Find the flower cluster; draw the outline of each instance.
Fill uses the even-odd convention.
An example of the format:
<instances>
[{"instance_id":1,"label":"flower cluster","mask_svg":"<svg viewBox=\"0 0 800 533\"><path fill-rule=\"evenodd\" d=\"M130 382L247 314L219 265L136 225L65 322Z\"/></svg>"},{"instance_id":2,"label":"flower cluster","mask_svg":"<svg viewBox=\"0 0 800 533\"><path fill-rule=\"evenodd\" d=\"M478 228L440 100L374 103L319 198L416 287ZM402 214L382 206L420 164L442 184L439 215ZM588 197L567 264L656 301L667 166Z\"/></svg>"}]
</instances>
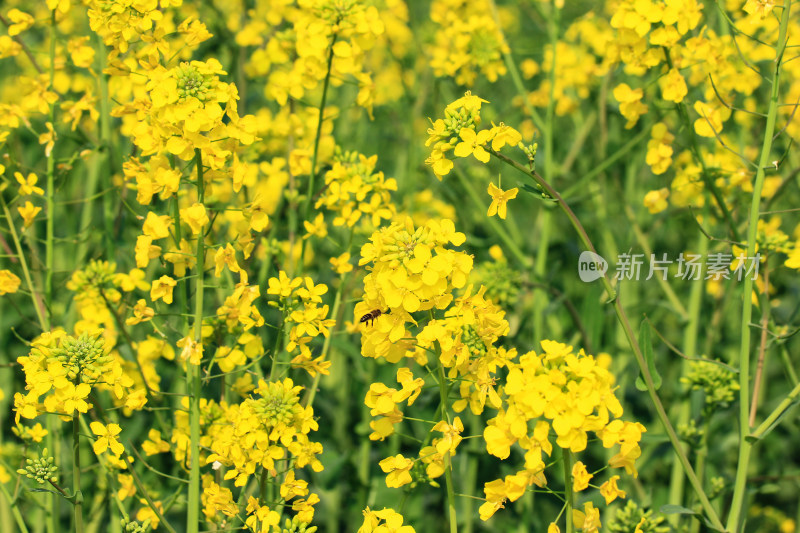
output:
<instances>
[{"instance_id":1,"label":"flower cluster","mask_svg":"<svg viewBox=\"0 0 800 533\"><path fill-rule=\"evenodd\" d=\"M496 416L489 421L484 433L488 453L502 459L509 457L512 445L517 444L525 453L525 468L513 475L485 484L487 502L481 506L481 517L485 520L503 506L506 500L516 501L528 485L546 485L544 454L551 455L553 446L550 438L555 437L555 443L567 453L581 452L587 448L589 432L593 432L607 449L619 444L619 452L608 461L611 468L622 468L636 477L635 461L641 453L639 443L645 428L641 423L620 420L623 409L614 393L614 376L607 370L608 356L596 358L581 351L575 354L571 346L552 341L542 341L542 353L529 352L520 356L519 361L510 363L502 394L502 404ZM589 486L590 475L579 461L573 469L574 491L583 490ZM609 502L621 494L615 484L619 476L613 476L599 489Z\"/></svg>"},{"instance_id":2,"label":"flower cluster","mask_svg":"<svg viewBox=\"0 0 800 533\"><path fill-rule=\"evenodd\" d=\"M436 0L431 5L430 18L437 26L435 41L430 49L430 64L436 76L453 78L461 85L470 86L479 75L493 82L508 72L502 57L510 51L493 16L489 2L471 2L464 0Z\"/></svg>"},{"instance_id":3,"label":"flower cluster","mask_svg":"<svg viewBox=\"0 0 800 533\"><path fill-rule=\"evenodd\" d=\"M25 374L27 395L16 393L14 397L17 422L20 417L32 419L44 413L55 413L65 420L69 420L77 413L86 413L90 407L87 399L92 390L110 390L117 399L121 399L134 382L124 371L119 358L105 349L105 342L101 337L102 331L92 333L84 332L77 338L59 330L43 334L33 341L30 353L17 359Z\"/></svg>"},{"instance_id":4,"label":"flower cluster","mask_svg":"<svg viewBox=\"0 0 800 533\"><path fill-rule=\"evenodd\" d=\"M356 533L415 533L414 527L408 525L403 525L404 518L401 514L389 508L385 508L379 511L374 511L367 507L363 512L364 520L361 526Z\"/></svg>"},{"instance_id":5,"label":"flower cluster","mask_svg":"<svg viewBox=\"0 0 800 533\"><path fill-rule=\"evenodd\" d=\"M373 233L369 242L362 247L360 265L371 263L371 272L364 278L365 292L363 300L356 305L354 310L356 322L362 316L375 310L382 312L362 338L362 355L375 358L385 358L391 362L398 362L410 345L396 342L411 336L407 329L407 324L416 322L412 314L435 309L445 309L453 300L452 290L465 285L468 274L472 267L472 258L465 253L446 248L447 244L460 245L466 240L464 234L456 232L453 222L445 219L440 222L431 220L421 227L415 228L410 218L406 218L404 223L394 223Z\"/></svg>"},{"instance_id":6,"label":"flower cluster","mask_svg":"<svg viewBox=\"0 0 800 533\"><path fill-rule=\"evenodd\" d=\"M343 226L354 227L362 218L373 227L379 227L382 220L390 220L396 215L395 207L391 199L391 192L397 190L397 182L392 178L385 178L383 172L374 172L378 156L367 157L361 154L353 152L341 153L338 149L333 161L333 167L325 173L326 187L316 204L316 208L324 207L336 214L333 221L333 226Z\"/></svg>"},{"instance_id":7,"label":"flower cluster","mask_svg":"<svg viewBox=\"0 0 800 533\"><path fill-rule=\"evenodd\" d=\"M364 71L365 55L384 32L385 27L377 7L352 0L300 0L276 5L272 2L260 0L255 2L253 13L242 27L238 28L236 38L240 45L255 47L246 68L250 76L268 76L265 91L266 96L284 106L289 98L300 100L320 85L326 77L329 54L332 54L330 81L339 86L348 75L354 77L359 85L358 104L371 110L373 86L369 73Z\"/></svg>"},{"instance_id":8,"label":"flower cluster","mask_svg":"<svg viewBox=\"0 0 800 533\"><path fill-rule=\"evenodd\" d=\"M481 104L488 102L468 92L445 108L445 118L435 120L427 131L429 136L425 146L432 146L431 153L425 162L432 167L435 174L440 180L452 170L454 163L447 156L451 149L454 156L464 158L471 156L484 164L490 160L490 152L497 153L506 145L516 147L525 153L532 166L537 145L525 146L522 142L522 135L515 129L502 123L495 125L488 129L479 129L481 121L480 112ZM507 202L516 197L519 189L513 188L506 191L490 182L487 191L493 199L486 215L491 216L496 214L502 219L506 218Z\"/></svg>"},{"instance_id":9,"label":"flower cluster","mask_svg":"<svg viewBox=\"0 0 800 533\"><path fill-rule=\"evenodd\" d=\"M318 429L312 408L301 406L299 395L302 389L287 378L282 381L269 382L261 381L251 397L238 404L219 406L223 411L221 419L207 429L211 453L204 459L207 464L218 463L226 468L224 479L234 479L234 486L244 487L252 477L261 476L280 486L280 504L294 509L300 522L310 523L314 514L314 506L320 499L308 490L307 483L295 477L295 470L309 465L316 472L322 471L322 465L317 457L322 451L322 445L309 439L309 433ZM224 515L235 516L238 510L230 491L208 480L205 495L206 515L213 517L218 510ZM255 528L255 523L273 525L278 524L279 514L252 497L247 509L247 524Z\"/></svg>"},{"instance_id":10,"label":"flower cluster","mask_svg":"<svg viewBox=\"0 0 800 533\"><path fill-rule=\"evenodd\" d=\"M287 352L296 354L290 364L296 368L302 368L314 376L318 372L327 375L331 362L324 360L324 355L314 358L312 354L310 344L313 339L319 336L328 337L335 322L328 318L329 308L327 304L322 305L322 296L329 291L326 284L315 284L310 277L300 278L289 278L285 271L280 271L278 277L270 278L267 293L279 299L268 303L279 308L285 318L285 322L292 325L289 331L289 342L286 347Z\"/></svg>"},{"instance_id":11,"label":"flower cluster","mask_svg":"<svg viewBox=\"0 0 800 533\"><path fill-rule=\"evenodd\" d=\"M452 293L465 285L473 263L468 255L446 249L447 243L460 244L464 239L453 239L454 229L429 224L416 230L408 218L404 226L396 223L376 231L362 250L361 264L371 263L372 269L364 279L364 300L356 305L355 317L362 313L371 323L362 334L362 355L397 362L406 357L427 368L438 367L440 387L458 383L459 399L443 405L443 416L430 431L438 435L421 447L417 460L398 454L380 461L389 488L412 484L420 475L415 467L423 467L429 480L443 475L463 438L464 426L459 416L452 418L444 414L450 408L459 413L467 407L475 414L483 413L487 406L498 411L482 432L488 453L505 460L513 447L517 443L526 456L524 470L485 484L486 501L479 511L485 521L508 501L517 500L531 485L546 486L544 455L552 455L554 444L568 453L582 452L587 446L589 432L594 433L607 449L619 444L619 452L609 460L610 467L619 467L636 476L635 461L640 455L639 442L645 428L640 423L621 421L622 408L614 393L614 377L607 369L610 357L596 358L554 341L542 341L542 353L529 352L517 358L517 351L496 345L509 329L503 310L486 297L486 287L465 287L459 296ZM410 367L397 370L398 389L373 382L364 400L372 416L370 440L384 440L405 417L401 404L413 405L425 384L424 378L416 377ZM586 490L593 476L579 460L572 472L574 491ZM599 523L599 511L589 504L583 511L575 510L575 521L587 524L587 531ZM616 486L620 476L611 476L599 489L607 503L626 494ZM450 277L438 274L436 262L448 257ZM446 238L431 240L443 228ZM427 317L418 312L428 310Z\"/></svg>"}]
</instances>

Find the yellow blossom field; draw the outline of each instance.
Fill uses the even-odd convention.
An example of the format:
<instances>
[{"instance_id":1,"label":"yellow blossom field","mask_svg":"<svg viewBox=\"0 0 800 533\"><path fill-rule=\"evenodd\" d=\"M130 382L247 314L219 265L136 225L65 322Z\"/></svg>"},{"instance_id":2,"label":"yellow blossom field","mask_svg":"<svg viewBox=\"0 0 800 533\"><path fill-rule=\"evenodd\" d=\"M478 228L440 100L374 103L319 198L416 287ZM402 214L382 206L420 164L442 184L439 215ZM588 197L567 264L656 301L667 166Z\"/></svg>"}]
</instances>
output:
<instances>
[{"instance_id":1,"label":"yellow blossom field","mask_svg":"<svg viewBox=\"0 0 800 533\"><path fill-rule=\"evenodd\" d=\"M0 533L190 533L239 531L257 533L702 533L793 533L800 518L800 377L800 149L800 3L782 0L0 0Z\"/></svg>"}]
</instances>

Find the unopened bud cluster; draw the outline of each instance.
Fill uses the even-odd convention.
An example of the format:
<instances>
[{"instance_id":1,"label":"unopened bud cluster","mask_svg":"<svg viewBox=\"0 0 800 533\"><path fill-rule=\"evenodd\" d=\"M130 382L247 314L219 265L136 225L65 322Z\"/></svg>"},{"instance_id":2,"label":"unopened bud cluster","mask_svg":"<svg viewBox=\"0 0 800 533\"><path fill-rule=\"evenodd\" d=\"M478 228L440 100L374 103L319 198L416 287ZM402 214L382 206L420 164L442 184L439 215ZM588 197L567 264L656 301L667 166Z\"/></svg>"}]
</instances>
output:
<instances>
[{"instance_id":1,"label":"unopened bud cluster","mask_svg":"<svg viewBox=\"0 0 800 533\"><path fill-rule=\"evenodd\" d=\"M702 361L690 363L690 369L687 376L681 378L681 382L687 384L691 390L703 390L705 403L704 410L706 417L718 409L726 407L732 403L739 388L737 377L733 372L719 363Z\"/></svg>"},{"instance_id":2,"label":"unopened bud cluster","mask_svg":"<svg viewBox=\"0 0 800 533\"><path fill-rule=\"evenodd\" d=\"M40 484L45 484L49 482L55 482L57 478L56 474L58 470L54 458L48 455L48 451L45 447L42 452L42 456L39 458L26 460L26 468L17 470L18 475L23 475L35 481Z\"/></svg>"},{"instance_id":3,"label":"unopened bud cluster","mask_svg":"<svg viewBox=\"0 0 800 533\"><path fill-rule=\"evenodd\" d=\"M262 397L258 399L250 399L253 412L260 416L266 422L267 426L275 426L283 424L289 425L298 411L302 409L299 404L299 398L289 389L284 388L280 383L270 382L267 387L267 391L262 391Z\"/></svg>"},{"instance_id":4,"label":"unopened bud cluster","mask_svg":"<svg viewBox=\"0 0 800 533\"><path fill-rule=\"evenodd\" d=\"M115 291L116 287L114 280L116 273L116 264L112 262L92 260L84 269L75 271L72 276L68 285L69 289L78 293L81 293L93 290L104 289L108 291ZM106 296L109 297L109 292L106 292Z\"/></svg>"},{"instance_id":5,"label":"unopened bud cluster","mask_svg":"<svg viewBox=\"0 0 800 533\"><path fill-rule=\"evenodd\" d=\"M113 356L104 353L105 340L100 336L90 337L85 331L77 339L71 335L63 338L59 346L52 350L51 356L60 362L66 371L69 379L74 381L81 374L93 375L101 371L103 366L113 360Z\"/></svg>"},{"instance_id":6,"label":"unopened bud cluster","mask_svg":"<svg viewBox=\"0 0 800 533\"><path fill-rule=\"evenodd\" d=\"M208 94L211 90L214 79L214 75L203 75L197 67L191 64L185 62L176 68L177 88L177 92L181 100L190 97L194 97L201 101L205 101L208 97Z\"/></svg>"},{"instance_id":7,"label":"unopened bud cluster","mask_svg":"<svg viewBox=\"0 0 800 533\"><path fill-rule=\"evenodd\" d=\"M309 524L300 520L298 516L294 516L291 520L287 518L285 521L284 526L281 530L281 533L314 533L318 530L317 526L309 526Z\"/></svg>"},{"instance_id":8,"label":"unopened bud cluster","mask_svg":"<svg viewBox=\"0 0 800 533\"><path fill-rule=\"evenodd\" d=\"M634 501L629 500L624 508L617 510L614 516L608 525L608 530L614 533L628 533L634 531L645 533L664 533L670 530L668 526L661 525L665 520L663 516L653 516L653 511L640 508Z\"/></svg>"},{"instance_id":9,"label":"unopened bud cluster","mask_svg":"<svg viewBox=\"0 0 800 533\"><path fill-rule=\"evenodd\" d=\"M456 108L447 108L444 113L445 116L443 120L446 130L452 135L447 142L453 148L460 140L458 136L459 132L464 128L473 128L480 124L481 118L477 109L464 107Z\"/></svg>"},{"instance_id":10,"label":"unopened bud cluster","mask_svg":"<svg viewBox=\"0 0 800 533\"><path fill-rule=\"evenodd\" d=\"M126 533L145 533L149 527L150 523L150 518L141 523L135 520L131 520L124 518L120 521L123 529Z\"/></svg>"}]
</instances>

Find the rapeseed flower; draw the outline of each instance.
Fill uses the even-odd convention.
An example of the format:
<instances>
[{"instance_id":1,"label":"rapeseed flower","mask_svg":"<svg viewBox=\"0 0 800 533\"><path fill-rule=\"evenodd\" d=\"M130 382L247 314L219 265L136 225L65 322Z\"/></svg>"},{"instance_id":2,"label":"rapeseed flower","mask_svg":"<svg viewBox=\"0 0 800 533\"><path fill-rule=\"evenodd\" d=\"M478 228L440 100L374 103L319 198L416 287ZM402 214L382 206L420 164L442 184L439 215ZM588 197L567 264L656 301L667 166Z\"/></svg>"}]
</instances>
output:
<instances>
[{"instance_id":1,"label":"rapeseed flower","mask_svg":"<svg viewBox=\"0 0 800 533\"><path fill-rule=\"evenodd\" d=\"M494 216L496 213L501 219L505 219L507 214L507 202L512 199L516 198L518 192L518 188L514 188L504 191L492 183L490 183L487 191L492 198L492 202L487 212L487 216Z\"/></svg>"}]
</instances>

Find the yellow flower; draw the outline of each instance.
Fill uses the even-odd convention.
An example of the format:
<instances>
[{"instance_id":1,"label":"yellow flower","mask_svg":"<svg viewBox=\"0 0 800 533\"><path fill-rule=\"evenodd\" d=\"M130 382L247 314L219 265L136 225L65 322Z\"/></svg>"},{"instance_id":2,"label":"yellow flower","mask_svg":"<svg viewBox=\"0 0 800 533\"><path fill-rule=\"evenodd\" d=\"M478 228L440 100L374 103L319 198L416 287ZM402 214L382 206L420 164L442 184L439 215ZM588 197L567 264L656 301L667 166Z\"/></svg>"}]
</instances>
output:
<instances>
[{"instance_id":1,"label":"yellow flower","mask_svg":"<svg viewBox=\"0 0 800 533\"><path fill-rule=\"evenodd\" d=\"M383 472L387 473L386 482L387 486L391 488L398 488L412 482L410 471L414 464L413 460L405 458L400 453L398 455L384 459L379 464Z\"/></svg>"},{"instance_id":2,"label":"yellow flower","mask_svg":"<svg viewBox=\"0 0 800 533\"><path fill-rule=\"evenodd\" d=\"M146 235L139 235L135 246L134 255L136 264L138 268L142 268L146 267L151 259L158 258L161 253L161 246L152 245L153 237Z\"/></svg>"},{"instance_id":3,"label":"yellow flower","mask_svg":"<svg viewBox=\"0 0 800 533\"><path fill-rule=\"evenodd\" d=\"M115 274L114 283L126 292L130 292L136 289L141 290L149 290L150 284L145 279L145 271L134 267L128 274L120 273Z\"/></svg>"},{"instance_id":4,"label":"yellow flower","mask_svg":"<svg viewBox=\"0 0 800 533\"><path fill-rule=\"evenodd\" d=\"M758 14L762 20L772 11L776 4L774 0L748 0L742 9L749 14ZM9 33L10 35L10 28Z\"/></svg>"},{"instance_id":5,"label":"yellow flower","mask_svg":"<svg viewBox=\"0 0 800 533\"><path fill-rule=\"evenodd\" d=\"M40 144L45 144L45 156L49 158L51 155L55 142L57 136L54 130L51 122L46 122L46 127L48 131L44 133L39 136L38 140Z\"/></svg>"},{"instance_id":6,"label":"yellow flower","mask_svg":"<svg viewBox=\"0 0 800 533\"><path fill-rule=\"evenodd\" d=\"M24 223L25 228L29 227L33 222L35 217L42 209L41 207L35 207L30 201L26 201L24 206L16 208L21 216L22 216Z\"/></svg>"},{"instance_id":7,"label":"yellow flower","mask_svg":"<svg viewBox=\"0 0 800 533\"><path fill-rule=\"evenodd\" d=\"M655 214L665 210L668 206L667 197L668 199L670 193L667 188L661 188L663 189L649 191L645 196L644 201L644 206L648 209L651 214Z\"/></svg>"},{"instance_id":8,"label":"yellow flower","mask_svg":"<svg viewBox=\"0 0 800 533\"><path fill-rule=\"evenodd\" d=\"M613 93L614 98L620 103L620 112L628 121L625 128L630 129L635 125L641 115L647 112L648 106L641 102L644 95L643 88L633 89L628 85L623 83L614 88Z\"/></svg>"},{"instance_id":9,"label":"yellow flower","mask_svg":"<svg viewBox=\"0 0 800 533\"><path fill-rule=\"evenodd\" d=\"M105 426L101 422L94 421L89 424L92 432L99 437L93 444L93 449L96 454L99 455L110 449L112 453L118 457L124 452L124 447L116 437L122 431L119 425L112 423Z\"/></svg>"},{"instance_id":10,"label":"yellow flower","mask_svg":"<svg viewBox=\"0 0 800 533\"><path fill-rule=\"evenodd\" d=\"M197 342L188 335L177 342L177 346L183 348L180 356L182 360L187 361L191 364L199 365L202 360L203 354L203 345Z\"/></svg>"},{"instance_id":11,"label":"yellow flower","mask_svg":"<svg viewBox=\"0 0 800 533\"><path fill-rule=\"evenodd\" d=\"M150 429L148 435L148 440L145 440L142 444L142 449L146 454L148 456L168 452L170 448L169 442L162 440L160 431L154 429Z\"/></svg>"},{"instance_id":12,"label":"yellow flower","mask_svg":"<svg viewBox=\"0 0 800 533\"><path fill-rule=\"evenodd\" d=\"M7 15L8 19L11 23L8 27L8 35L13 37L28 29L34 24L35 20L33 16L32 16L15 8L8 11Z\"/></svg>"},{"instance_id":13,"label":"yellow flower","mask_svg":"<svg viewBox=\"0 0 800 533\"><path fill-rule=\"evenodd\" d=\"M593 476L589 474L584 464L580 460L574 464L572 469L573 485L573 492L579 492L585 490L588 486L590 481Z\"/></svg>"},{"instance_id":14,"label":"yellow flower","mask_svg":"<svg viewBox=\"0 0 800 533\"><path fill-rule=\"evenodd\" d=\"M349 272L353 270L353 265L349 262L351 257L350 253L345 253L337 257L333 257L329 259L334 271L338 274L343 274Z\"/></svg>"},{"instance_id":15,"label":"yellow flower","mask_svg":"<svg viewBox=\"0 0 800 533\"><path fill-rule=\"evenodd\" d=\"M303 279L298 277L299 278L289 279L285 271L280 270L278 278L270 278L268 281L268 289L267 293L273 295L278 295L282 298L286 298L290 296L294 290L302 284Z\"/></svg>"},{"instance_id":16,"label":"yellow flower","mask_svg":"<svg viewBox=\"0 0 800 533\"><path fill-rule=\"evenodd\" d=\"M504 507L507 500L505 483L500 478L484 484L484 490L486 502L479 507L479 515L482 521L486 521L498 510Z\"/></svg>"},{"instance_id":17,"label":"yellow flower","mask_svg":"<svg viewBox=\"0 0 800 533\"><path fill-rule=\"evenodd\" d=\"M492 150L499 151L504 145L515 146L521 142L522 136L517 130L501 122L499 126L494 126L492 129Z\"/></svg>"},{"instance_id":18,"label":"yellow flower","mask_svg":"<svg viewBox=\"0 0 800 533\"><path fill-rule=\"evenodd\" d=\"M14 173L15 178L20 185L19 190L19 195L28 195L35 194L42 195L44 194L44 190L36 185L38 178L35 173L30 173L26 179L19 171Z\"/></svg>"},{"instance_id":19,"label":"yellow flower","mask_svg":"<svg viewBox=\"0 0 800 533\"><path fill-rule=\"evenodd\" d=\"M721 135L723 128L723 123L731 116L731 111L727 108L720 105L713 105L700 101L696 101L693 107L700 117L694 121L694 128L696 133L703 137L711 138Z\"/></svg>"},{"instance_id":20,"label":"yellow flower","mask_svg":"<svg viewBox=\"0 0 800 533\"><path fill-rule=\"evenodd\" d=\"M168 237L170 228L172 223L172 217L165 215L159 216L152 212L148 212L147 216L143 225L143 231L144 235L148 236L155 240Z\"/></svg>"},{"instance_id":21,"label":"yellow flower","mask_svg":"<svg viewBox=\"0 0 800 533\"><path fill-rule=\"evenodd\" d=\"M125 400L125 408L132 411L141 410L147 402L147 394L145 388L140 388L128 394Z\"/></svg>"},{"instance_id":22,"label":"yellow flower","mask_svg":"<svg viewBox=\"0 0 800 533\"><path fill-rule=\"evenodd\" d=\"M504 191L492 183L490 183L488 187L488 193L492 196L493 200L487 212L487 216L492 216L496 214L502 219L505 219L507 214L507 202L517 196L518 188L514 188Z\"/></svg>"},{"instance_id":23,"label":"yellow flower","mask_svg":"<svg viewBox=\"0 0 800 533\"><path fill-rule=\"evenodd\" d=\"M678 69L673 68L664 76L659 79L659 86L661 87L662 97L666 100L678 103L682 102L688 91L685 80Z\"/></svg>"},{"instance_id":24,"label":"yellow flower","mask_svg":"<svg viewBox=\"0 0 800 533\"><path fill-rule=\"evenodd\" d=\"M176 285L176 281L170 277L165 275L152 283L150 294L151 300L155 302L156 300L161 299L167 304L171 304L173 301L173 290Z\"/></svg>"},{"instance_id":25,"label":"yellow flower","mask_svg":"<svg viewBox=\"0 0 800 533\"><path fill-rule=\"evenodd\" d=\"M794 269L800 269L800 246L796 246L794 249L787 254L788 256L784 264L786 267ZM2 294L2 281L0 281L0 294ZM2 273L7 271L0 271L0 280L2 280ZM19 282L17 279L17 285Z\"/></svg>"},{"instance_id":26,"label":"yellow flower","mask_svg":"<svg viewBox=\"0 0 800 533\"><path fill-rule=\"evenodd\" d=\"M200 203L196 203L191 206L180 210L180 215L181 219L190 226L191 230L194 235L200 234L203 230L203 228L210 220L206 212L205 206Z\"/></svg>"},{"instance_id":27,"label":"yellow flower","mask_svg":"<svg viewBox=\"0 0 800 533\"><path fill-rule=\"evenodd\" d=\"M443 433L443 437L437 441L434 441L437 452L443 455L448 452L452 455L455 454L456 448L463 438L459 435L463 432L464 427L460 417L456 416L453 421L452 425L443 420L438 422L430 431L438 431Z\"/></svg>"},{"instance_id":28,"label":"yellow flower","mask_svg":"<svg viewBox=\"0 0 800 533\"><path fill-rule=\"evenodd\" d=\"M573 520L575 527L580 529L583 533L593 533L598 531L601 526L599 509L595 508L591 502L586 502L584 505L584 511L573 509Z\"/></svg>"},{"instance_id":29,"label":"yellow flower","mask_svg":"<svg viewBox=\"0 0 800 533\"><path fill-rule=\"evenodd\" d=\"M465 127L460 130L459 137L463 140L454 148L454 154L458 157L468 157L470 154L483 163L487 163L490 158L490 154L482 147L492 138L492 134L490 130L483 130L476 133L474 129Z\"/></svg>"},{"instance_id":30,"label":"yellow flower","mask_svg":"<svg viewBox=\"0 0 800 533\"><path fill-rule=\"evenodd\" d=\"M601 485L600 490L601 495L605 498L606 505L608 505L618 497L622 498L626 498L626 492L621 490L617 486L617 482L621 476L614 475Z\"/></svg>"},{"instance_id":31,"label":"yellow flower","mask_svg":"<svg viewBox=\"0 0 800 533\"><path fill-rule=\"evenodd\" d=\"M8 293L13 293L17 292L21 282L20 278L19 278L9 270L0 270L0 295L4 295Z\"/></svg>"},{"instance_id":32,"label":"yellow flower","mask_svg":"<svg viewBox=\"0 0 800 533\"><path fill-rule=\"evenodd\" d=\"M60 400L63 400L63 410L66 414L71 416L75 410L85 414L88 411L89 405L85 400L91 391L91 386L85 383L81 383L74 387L70 382L67 387L58 391Z\"/></svg>"},{"instance_id":33,"label":"yellow flower","mask_svg":"<svg viewBox=\"0 0 800 533\"><path fill-rule=\"evenodd\" d=\"M327 226L324 220L324 214L318 213L313 222L306 221L302 222L307 233L302 237L306 239L313 235L323 240L328 235Z\"/></svg>"},{"instance_id":34,"label":"yellow flower","mask_svg":"<svg viewBox=\"0 0 800 533\"><path fill-rule=\"evenodd\" d=\"M133 309L134 316L126 319L126 325L134 325L151 320L155 316L155 312L152 308L148 307L146 301L143 299L139 299Z\"/></svg>"},{"instance_id":35,"label":"yellow flower","mask_svg":"<svg viewBox=\"0 0 800 533\"><path fill-rule=\"evenodd\" d=\"M364 520L361 526L356 533L415 533L414 527L408 525L403 525L404 517L392 509L386 508L380 511L372 511L368 507L362 511Z\"/></svg>"},{"instance_id":36,"label":"yellow flower","mask_svg":"<svg viewBox=\"0 0 800 533\"><path fill-rule=\"evenodd\" d=\"M87 36L70 39L67 48L73 62L76 66L84 68L90 68L94 60L95 50L92 46L86 44L90 37Z\"/></svg>"},{"instance_id":37,"label":"yellow flower","mask_svg":"<svg viewBox=\"0 0 800 533\"><path fill-rule=\"evenodd\" d=\"M231 244L227 243L225 247L220 247L215 254L214 260L215 262L215 277L220 277L225 265L227 265L232 273L242 272L242 271L235 257L235 250Z\"/></svg>"}]
</instances>

